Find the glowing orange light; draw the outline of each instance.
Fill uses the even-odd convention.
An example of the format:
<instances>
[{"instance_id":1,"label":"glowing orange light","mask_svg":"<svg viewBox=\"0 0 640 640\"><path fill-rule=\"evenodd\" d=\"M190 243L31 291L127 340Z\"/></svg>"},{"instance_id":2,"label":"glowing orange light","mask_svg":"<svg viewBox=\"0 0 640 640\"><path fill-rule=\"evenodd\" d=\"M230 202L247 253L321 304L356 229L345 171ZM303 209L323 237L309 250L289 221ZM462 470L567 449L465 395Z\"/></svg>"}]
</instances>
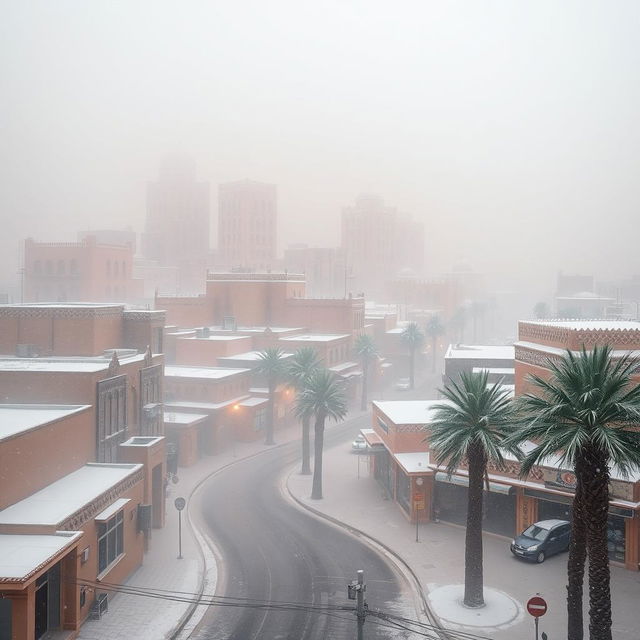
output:
<instances>
[{"instance_id":1,"label":"glowing orange light","mask_svg":"<svg viewBox=\"0 0 640 640\"><path fill-rule=\"evenodd\" d=\"M240 409L240 405L238 404L237 404L233 405L234 412L235 411L236 411Z\"/></svg>"}]
</instances>

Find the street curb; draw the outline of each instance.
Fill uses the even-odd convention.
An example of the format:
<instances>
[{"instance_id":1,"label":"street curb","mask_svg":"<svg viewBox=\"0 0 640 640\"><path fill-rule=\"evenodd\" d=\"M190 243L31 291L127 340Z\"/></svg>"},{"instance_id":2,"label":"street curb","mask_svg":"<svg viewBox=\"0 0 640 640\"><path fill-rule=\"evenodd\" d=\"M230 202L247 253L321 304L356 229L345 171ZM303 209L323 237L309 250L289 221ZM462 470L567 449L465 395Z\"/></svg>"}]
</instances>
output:
<instances>
[{"instance_id":1,"label":"street curb","mask_svg":"<svg viewBox=\"0 0 640 640\"><path fill-rule=\"evenodd\" d=\"M203 596L206 573L206 561L202 547L198 537L202 538L209 547L218 565L220 555L214 547L215 543L202 533L194 524L191 513L191 500L196 491L200 489L203 484L216 475L226 470L237 463L257 457L267 452L287 445L295 440L293 440L273 445L268 448L237 459L227 463L201 478L194 486L188 495L187 502L187 520L190 532L194 537L200 558L201 564L199 568L200 574L200 579L197 592L198 601ZM181 617L178 622L169 633L165 635L166 640L175 640L190 620L199 604L196 602L190 604L187 610Z\"/></svg>"},{"instance_id":2,"label":"street curb","mask_svg":"<svg viewBox=\"0 0 640 640\"><path fill-rule=\"evenodd\" d=\"M287 473L283 474L282 489L286 488L289 498L299 507L326 521L346 531L353 536L361 540L374 549L378 548L383 550L386 556L390 558L396 565L414 591L414 596L416 596L422 607L421 613L426 616L430 624L438 628L433 630L442 640L455 640L455 636L450 635L442 625L440 620L430 607L425 596L426 591L413 569L400 555L380 540L356 527L345 523L336 518L310 506L293 494L289 486L289 479L294 472L294 467Z\"/></svg>"}]
</instances>

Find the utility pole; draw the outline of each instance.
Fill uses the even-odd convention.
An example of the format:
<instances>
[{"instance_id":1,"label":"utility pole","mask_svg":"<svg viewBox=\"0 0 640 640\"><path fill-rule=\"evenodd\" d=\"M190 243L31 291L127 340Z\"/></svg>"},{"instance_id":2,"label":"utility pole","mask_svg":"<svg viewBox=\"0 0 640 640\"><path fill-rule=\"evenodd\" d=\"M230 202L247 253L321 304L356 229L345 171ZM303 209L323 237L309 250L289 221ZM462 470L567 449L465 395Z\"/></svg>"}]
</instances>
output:
<instances>
[{"instance_id":1,"label":"utility pole","mask_svg":"<svg viewBox=\"0 0 640 640\"><path fill-rule=\"evenodd\" d=\"M357 629L357 640L364 640L363 630L367 609L367 605L365 599L366 584L364 582L364 570L357 570L357 581L351 582L348 586L348 595L349 599L356 599Z\"/></svg>"}]
</instances>

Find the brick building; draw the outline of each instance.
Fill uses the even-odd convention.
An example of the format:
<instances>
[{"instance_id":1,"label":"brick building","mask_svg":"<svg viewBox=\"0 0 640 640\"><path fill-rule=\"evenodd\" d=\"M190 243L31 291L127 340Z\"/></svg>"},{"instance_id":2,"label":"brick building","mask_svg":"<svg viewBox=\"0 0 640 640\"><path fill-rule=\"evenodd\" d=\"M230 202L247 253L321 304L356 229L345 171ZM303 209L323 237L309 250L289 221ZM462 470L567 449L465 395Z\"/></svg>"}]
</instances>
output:
<instances>
[{"instance_id":1,"label":"brick building","mask_svg":"<svg viewBox=\"0 0 640 640\"><path fill-rule=\"evenodd\" d=\"M96 590L81 586L78 581L121 583L141 564L151 528L164 524L166 460L162 417L163 355L154 349L162 347L163 312L128 312L120 305L96 304L34 304L0 306L0 390L0 543L0 630L14 640L38 638L64 631L72 638L95 605Z\"/></svg>"},{"instance_id":2,"label":"brick building","mask_svg":"<svg viewBox=\"0 0 640 640\"><path fill-rule=\"evenodd\" d=\"M136 302L141 300L143 295L143 281L133 277L134 247L130 244L106 244L98 243L95 236L87 235L81 242L55 243L36 242L30 238L25 240L24 250L23 295L25 302L64 302L68 301L119 302Z\"/></svg>"}]
</instances>

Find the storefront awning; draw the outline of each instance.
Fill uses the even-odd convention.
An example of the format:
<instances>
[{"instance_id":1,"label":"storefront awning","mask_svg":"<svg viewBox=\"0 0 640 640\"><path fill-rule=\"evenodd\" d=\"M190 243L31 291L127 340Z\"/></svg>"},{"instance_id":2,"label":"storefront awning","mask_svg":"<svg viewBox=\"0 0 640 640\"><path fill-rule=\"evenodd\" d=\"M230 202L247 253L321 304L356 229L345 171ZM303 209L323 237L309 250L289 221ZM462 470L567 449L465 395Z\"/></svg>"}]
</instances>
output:
<instances>
[{"instance_id":1,"label":"storefront awning","mask_svg":"<svg viewBox=\"0 0 640 640\"><path fill-rule=\"evenodd\" d=\"M436 482L443 482L453 484L460 486L468 487L469 483L468 476L458 475L455 474L450 476L446 473L442 472L437 472L435 475ZM489 490L492 492L508 495L514 492L514 487L504 484L493 482L489 482Z\"/></svg>"}]
</instances>

